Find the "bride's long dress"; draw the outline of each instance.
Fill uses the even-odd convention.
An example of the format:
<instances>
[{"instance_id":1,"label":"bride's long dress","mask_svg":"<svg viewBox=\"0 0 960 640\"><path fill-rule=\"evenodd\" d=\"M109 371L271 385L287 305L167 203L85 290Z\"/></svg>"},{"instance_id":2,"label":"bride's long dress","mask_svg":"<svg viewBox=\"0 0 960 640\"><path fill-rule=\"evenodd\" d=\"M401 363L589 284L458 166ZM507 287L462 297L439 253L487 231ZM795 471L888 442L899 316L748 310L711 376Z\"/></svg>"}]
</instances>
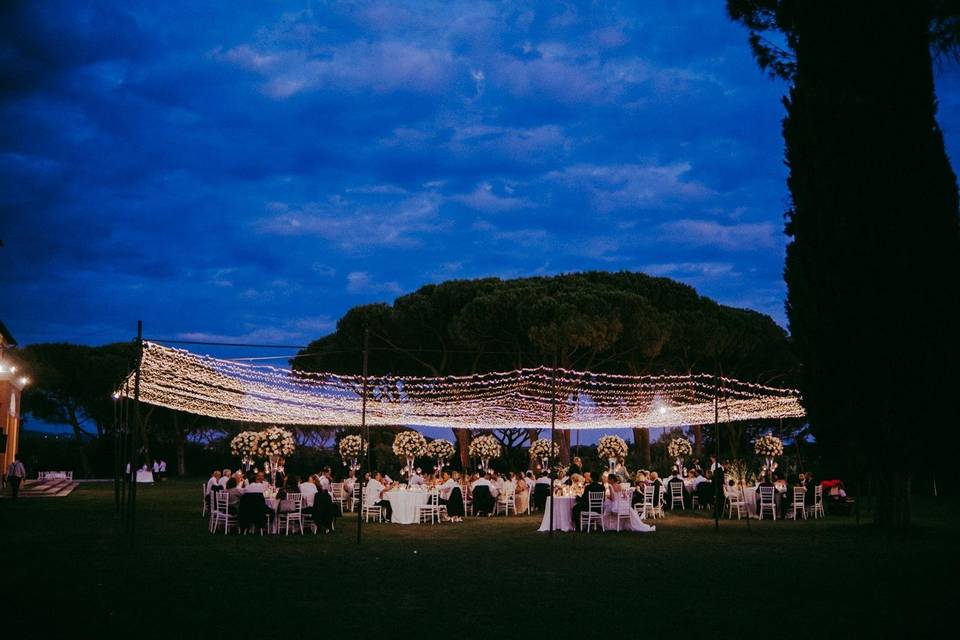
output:
<instances>
[{"instance_id":1,"label":"bride's long dress","mask_svg":"<svg viewBox=\"0 0 960 640\"><path fill-rule=\"evenodd\" d=\"M628 497L624 494L616 493L612 497L608 497L604 500L602 516L604 527L607 531L617 531L617 514L629 514L629 521L620 521L620 531L654 532L656 527L643 522L640 516L633 508Z\"/></svg>"}]
</instances>

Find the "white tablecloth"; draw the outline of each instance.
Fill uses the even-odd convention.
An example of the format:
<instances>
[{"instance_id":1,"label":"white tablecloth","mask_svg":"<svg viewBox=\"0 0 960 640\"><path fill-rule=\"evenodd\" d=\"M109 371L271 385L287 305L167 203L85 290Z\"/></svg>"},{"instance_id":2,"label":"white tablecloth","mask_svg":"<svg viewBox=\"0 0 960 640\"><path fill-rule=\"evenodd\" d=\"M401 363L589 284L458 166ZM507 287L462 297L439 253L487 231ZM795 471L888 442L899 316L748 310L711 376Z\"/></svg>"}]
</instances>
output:
<instances>
[{"instance_id":1,"label":"white tablecloth","mask_svg":"<svg viewBox=\"0 0 960 640\"><path fill-rule=\"evenodd\" d=\"M392 515L391 519L393 523L404 524L411 524L418 522L417 513L417 506L424 505L428 502L429 494L427 491L406 491L392 490L383 494L384 499L389 500L392 508Z\"/></svg>"},{"instance_id":2,"label":"white tablecloth","mask_svg":"<svg viewBox=\"0 0 960 640\"><path fill-rule=\"evenodd\" d=\"M553 524L554 530L561 531L576 531L576 525L573 520L573 509L576 498L573 496L561 496L559 497L551 497L547 500L541 526L540 525L539 532L546 532L550 530L550 519L553 511L552 506L555 501L556 504L556 515Z\"/></svg>"},{"instance_id":3,"label":"white tablecloth","mask_svg":"<svg viewBox=\"0 0 960 640\"><path fill-rule=\"evenodd\" d=\"M136 481L138 483L153 483L154 481L153 475L151 471L147 470L137 470Z\"/></svg>"}]
</instances>

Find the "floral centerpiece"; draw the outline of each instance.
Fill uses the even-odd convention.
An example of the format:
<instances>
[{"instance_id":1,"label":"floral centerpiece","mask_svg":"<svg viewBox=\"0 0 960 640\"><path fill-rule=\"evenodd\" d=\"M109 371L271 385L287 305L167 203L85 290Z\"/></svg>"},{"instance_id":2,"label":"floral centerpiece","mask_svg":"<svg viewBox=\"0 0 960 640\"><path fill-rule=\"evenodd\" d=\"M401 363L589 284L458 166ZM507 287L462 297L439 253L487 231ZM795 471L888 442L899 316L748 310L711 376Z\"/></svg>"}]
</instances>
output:
<instances>
[{"instance_id":1,"label":"floral centerpiece","mask_svg":"<svg viewBox=\"0 0 960 640\"><path fill-rule=\"evenodd\" d=\"M280 457L292 454L295 448L294 438L290 431L276 426L272 426L260 432L257 444L256 451L259 456L268 459L270 464L269 472L275 482Z\"/></svg>"},{"instance_id":2,"label":"floral centerpiece","mask_svg":"<svg viewBox=\"0 0 960 640\"><path fill-rule=\"evenodd\" d=\"M675 437L668 443L667 450L669 456L675 459L677 472L682 474L684 458L692 454L693 449L691 443L685 437Z\"/></svg>"},{"instance_id":3,"label":"floral centerpiece","mask_svg":"<svg viewBox=\"0 0 960 640\"><path fill-rule=\"evenodd\" d=\"M532 443L529 450L529 455L531 459L540 461L540 468L544 469L548 468L551 458L555 458L559 456L559 445L549 439L541 438Z\"/></svg>"},{"instance_id":4,"label":"floral centerpiece","mask_svg":"<svg viewBox=\"0 0 960 640\"><path fill-rule=\"evenodd\" d=\"M618 436L612 435L607 435L600 438L597 445L597 453L599 457L607 459L609 464L609 471L613 472L618 462L623 460L627 456L628 448L626 442Z\"/></svg>"},{"instance_id":5,"label":"floral centerpiece","mask_svg":"<svg viewBox=\"0 0 960 640\"><path fill-rule=\"evenodd\" d=\"M365 454L368 447L367 443L362 441L362 438L358 435L347 435L340 440L338 447L344 466L347 466L349 460L349 465L350 469L356 471L359 467L358 459Z\"/></svg>"},{"instance_id":6,"label":"floral centerpiece","mask_svg":"<svg viewBox=\"0 0 960 640\"><path fill-rule=\"evenodd\" d=\"M764 470L771 473L776 469L776 465L775 458L782 456L784 451L782 441L770 433L762 436L755 441L754 449L756 454L762 456L765 462Z\"/></svg>"},{"instance_id":7,"label":"floral centerpiece","mask_svg":"<svg viewBox=\"0 0 960 640\"><path fill-rule=\"evenodd\" d=\"M469 447L468 452L471 457L478 457L481 461L481 466L484 471L488 468L491 459L499 458L501 455L502 448L499 442L491 435L483 435L471 440Z\"/></svg>"},{"instance_id":8,"label":"floral centerpiece","mask_svg":"<svg viewBox=\"0 0 960 640\"><path fill-rule=\"evenodd\" d=\"M245 471L248 471L253 464L256 455L259 438L259 433L254 431L242 431L232 438L230 442L231 452L235 455L240 456Z\"/></svg>"},{"instance_id":9,"label":"floral centerpiece","mask_svg":"<svg viewBox=\"0 0 960 640\"><path fill-rule=\"evenodd\" d=\"M435 439L427 444L426 449L426 455L436 460L435 471L438 474L443 468L449 464L449 461L455 453L454 445L450 441L443 439Z\"/></svg>"},{"instance_id":10,"label":"floral centerpiece","mask_svg":"<svg viewBox=\"0 0 960 640\"><path fill-rule=\"evenodd\" d=\"M412 472L415 458L424 455L426 451L427 443L423 435L416 431L410 430L398 433L393 443L392 449L395 455L404 459L406 463L404 470L405 475L409 476Z\"/></svg>"}]
</instances>

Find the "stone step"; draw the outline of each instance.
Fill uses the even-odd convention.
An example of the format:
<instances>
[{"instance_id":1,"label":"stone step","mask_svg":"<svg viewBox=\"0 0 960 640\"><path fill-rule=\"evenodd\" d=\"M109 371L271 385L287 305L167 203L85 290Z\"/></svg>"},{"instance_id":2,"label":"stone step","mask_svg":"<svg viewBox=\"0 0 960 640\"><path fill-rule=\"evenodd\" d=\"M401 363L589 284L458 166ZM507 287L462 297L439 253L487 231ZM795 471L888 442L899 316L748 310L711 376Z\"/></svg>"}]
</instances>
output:
<instances>
[{"instance_id":1,"label":"stone step","mask_svg":"<svg viewBox=\"0 0 960 640\"><path fill-rule=\"evenodd\" d=\"M19 498L62 497L69 495L78 485L78 482L65 479L58 479L45 481L29 480L20 487ZM10 491L9 486L0 494L3 498L10 498Z\"/></svg>"}]
</instances>

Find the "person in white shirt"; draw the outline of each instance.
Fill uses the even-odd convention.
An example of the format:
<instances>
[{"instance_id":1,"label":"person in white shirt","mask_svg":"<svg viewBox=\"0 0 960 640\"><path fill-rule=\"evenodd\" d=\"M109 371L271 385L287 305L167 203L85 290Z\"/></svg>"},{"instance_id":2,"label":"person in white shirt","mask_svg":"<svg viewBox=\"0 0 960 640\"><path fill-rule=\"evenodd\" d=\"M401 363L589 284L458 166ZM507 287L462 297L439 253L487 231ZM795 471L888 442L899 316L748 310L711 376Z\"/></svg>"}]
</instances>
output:
<instances>
[{"instance_id":1,"label":"person in white shirt","mask_svg":"<svg viewBox=\"0 0 960 640\"><path fill-rule=\"evenodd\" d=\"M266 488L265 477L264 473L258 472L254 481L248 484L244 489L244 493L258 493L263 494Z\"/></svg>"},{"instance_id":2,"label":"person in white shirt","mask_svg":"<svg viewBox=\"0 0 960 640\"><path fill-rule=\"evenodd\" d=\"M315 497L318 492L318 486L319 482L317 481L316 476L312 476L310 480L307 480L299 484L299 490L303 497L303 503L304 507L313 507Z\"/></svg>"},{"instance_id":3,"label":"person in white shirt","mask_svg":"<svg viewBox=\"0 0 960 640\"><path fill-rule=\"evenodd\" d=\"M383 476L378 472L373 472L372 476L367 483L364 496L364 504L368 506L378 506L384 511L384 518L386 522L390 522L392 515L392 508L389 500L383 498L383 493L386 488L383 482Z\"/></svg>"},{"instance_id":4,"label":"person in white shirt","mask_svg":"<svg viewBox=\"0 0 960 640\"><path fill-rule=\"evenodd\" d=\"M480 476L471 484L471 492L473 496L475 514L485 513L489 516L493 515L495 494L496 488L490 478L488 471L488 476ZM478 494L478 488L485 488Z\"/></svg>"},{"instance_id":5,"label":"person in white shirt","mask_svg":"<svg viewBox=\"0 0 960 640\"><path fill-rule=\"evenodd\" d=\"M408 485L412 487L413 486L420 486L424 485L424 480L421 474L422 473L420 468L416 468L410 475L408 479Z\"/></svg>"},{"instance_id":6,"label":"person in white shirt","mask_svg":"<svg viewBox=\"0 0 960 640\"><path fill-rule=\"evenodd\" d=\"M159 480L159 474L160 470L159 461L154 460L151 471L155 481Z\"/></svg>"},{"instance_id":7,"label":"person in white shirt","mask_svg":"<svg viewBox=\"0 0 960 640\"><path fill-rule=\"evenodd\" d=\"M159 474L161 479L165 479L167 470L167 463L162 458L159 462Z\"/></svg>"},{"instance_id":8,"label":"person in white shirt","mask_svg":"<svg viewBox=\"0 0 960 640\"><path fill-rule=\"evenodd\" d=\"M21 484L25 479L26 475L26 469L18 454L15 454L13 460L8 467L6 477L11 489L11 496L14 501L18 499L19 491Z\"/></svg>"},{"instance_id":9,"label":"person in white shirt","mask_svg":"<svg viewBox=\"0 0 960 640\"><path fill-rule=\"evenodd\" d=\"M318 479L319 485L324 491L330 492L332 483L330 467L324 467Z\"/></svg>"},{"instance_id":10,"label":"person in white shirt","mask_svg":"<svg viewBox=\"0 0 960 640\"><path fill-rule=\"evenodd\" d=\"M225 468L222 473L220 480L219 484L220 482L221 487L225 488L227 482L230 478L232 474L231 469Z\"/></svg>"},{"instance_id":11,"label":"person in white shirt","mask_svg":"<svg viewBox=\"0 0 960 640\"><path fill-rule=\"evenodd\" d=\"M208 495L213 489L213 487L221 487L220 482L221 476L222 478L220 470L215 470L210 477L207 482L205 491Z\"/></svg>"}]
</instances>

